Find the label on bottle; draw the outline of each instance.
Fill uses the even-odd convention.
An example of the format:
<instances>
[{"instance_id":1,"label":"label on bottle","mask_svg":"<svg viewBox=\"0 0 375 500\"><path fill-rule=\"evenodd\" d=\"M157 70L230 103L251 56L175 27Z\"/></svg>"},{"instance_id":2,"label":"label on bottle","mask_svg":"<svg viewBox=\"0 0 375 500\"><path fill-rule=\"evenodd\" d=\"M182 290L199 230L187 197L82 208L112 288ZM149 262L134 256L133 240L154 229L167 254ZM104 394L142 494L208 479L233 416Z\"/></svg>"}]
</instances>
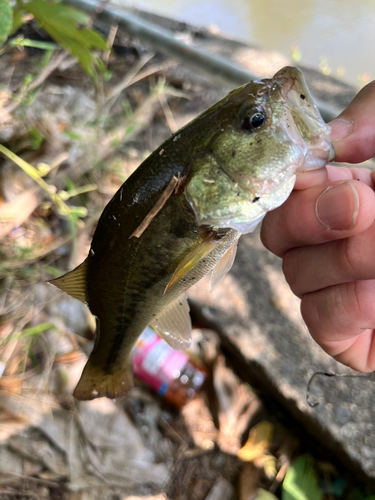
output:
<instances>
[{"instance_id":1,"label":"label on bottle","mask_svg":"<svg viewBox=\"0 0 375 500\"><path fill-rule=\"evenodd\" d=\"M180 376L181 372L189 360L189 356L184 352L174 350L149 327L142 334L137 341L133 352L134 374L147 383L156 391L164 393L171 382Z\"/></svg>"}]
</instances>

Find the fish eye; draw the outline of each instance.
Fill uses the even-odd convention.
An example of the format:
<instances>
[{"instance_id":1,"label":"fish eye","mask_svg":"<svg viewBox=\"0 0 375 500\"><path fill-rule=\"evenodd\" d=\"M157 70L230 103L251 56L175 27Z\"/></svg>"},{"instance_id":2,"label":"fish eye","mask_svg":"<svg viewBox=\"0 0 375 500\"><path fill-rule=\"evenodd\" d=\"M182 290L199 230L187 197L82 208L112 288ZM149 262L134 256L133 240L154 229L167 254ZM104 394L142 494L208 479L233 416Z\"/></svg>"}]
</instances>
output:
<instances>
[{"instance_id":1,"label":"fish eye","mask_svg":"<svg viewBox=\"0 0 375 500\"><path fill-rule=\"evenodd\" d=\"M258 129L267 123L267 114L265 110L261 107L253 107L248 109L244 112L240 114L240 125L242 129L247 131L252 132Z\"/></svg>"}]
</instances>

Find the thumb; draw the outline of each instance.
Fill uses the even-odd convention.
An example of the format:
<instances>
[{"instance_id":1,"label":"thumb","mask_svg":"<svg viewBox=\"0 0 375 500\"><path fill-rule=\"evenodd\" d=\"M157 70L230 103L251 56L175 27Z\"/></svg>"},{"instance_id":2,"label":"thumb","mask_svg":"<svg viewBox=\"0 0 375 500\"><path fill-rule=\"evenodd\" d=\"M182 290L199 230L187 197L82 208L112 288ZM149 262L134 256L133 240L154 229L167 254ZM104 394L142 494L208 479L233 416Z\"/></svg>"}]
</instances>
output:
<instances>
[{"instance_id":1,"label":"thumb","mask_svg":"<svg viewBox=\"0 0 375 500\"><path fill-rule=\"evenodd\" d=\"M336 153L335 161L341 162L358 163L375 156L375 80L364 87L347 107L336 119L329 123L331 130L331 139L335 149Z\"/></svg>"}]
</instances>

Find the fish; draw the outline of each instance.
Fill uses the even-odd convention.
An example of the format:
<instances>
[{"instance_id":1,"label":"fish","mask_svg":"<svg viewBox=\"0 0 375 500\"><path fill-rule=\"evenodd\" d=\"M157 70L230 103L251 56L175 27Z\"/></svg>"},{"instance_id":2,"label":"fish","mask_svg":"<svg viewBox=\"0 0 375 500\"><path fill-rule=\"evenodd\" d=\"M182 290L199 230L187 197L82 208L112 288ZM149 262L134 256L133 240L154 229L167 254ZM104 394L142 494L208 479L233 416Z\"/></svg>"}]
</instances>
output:
<instances>
[{"instance_id":1,"label":"fish","mask_svg":"<svg viewBox=\"0 0 375 500\"><path fill-rule=\"evenodd\" d=\"M73 394L76 399L87 400L99 397L120 398L133 386L131 351L139 336L149 324L174 348L182 349L188 347L191 339L191 325L186 290L211 271L213 284L217 285L232 265L238 240L241 235L253 231L268 211L280 206L288 197L293 188L297 172L321 168L334 158L334 150L329 138L330 128L324 123L300 70L293 67L285 67L276 73L273 78L252 81L234 90L173 135L152 153L122 185L104 209L98 222L87 258L77 268L49 282L87 305L97 321L94 346Z\"/></svg>"}]
</instances>

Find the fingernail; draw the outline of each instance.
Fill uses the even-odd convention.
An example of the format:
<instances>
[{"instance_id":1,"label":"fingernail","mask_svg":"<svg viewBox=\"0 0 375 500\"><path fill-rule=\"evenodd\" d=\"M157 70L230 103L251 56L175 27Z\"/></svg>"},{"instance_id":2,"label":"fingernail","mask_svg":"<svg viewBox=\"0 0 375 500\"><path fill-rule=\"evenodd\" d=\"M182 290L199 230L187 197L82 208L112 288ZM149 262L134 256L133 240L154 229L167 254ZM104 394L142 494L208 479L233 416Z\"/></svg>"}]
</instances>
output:
<instances>
[{"instance_id":1,"label":"fingernail","mask_svg":"<svg viewBox=\"0 0 375 500\"><path fill-rule=\"evenodd\" d=\"M331 128L331 132L330 136L332 141L338 141L343 139L349 135L353 131L354 127L354 120L349 120L338 118L329 123L329 125Z\"/></svg>"},{"instance_id":2,"label":"fingernail","mask_svg":"<svg viewBox=\"0 0 375 500\"><path fill-rule=\"evenodd\" d=\"M328 229L333 230L348 230L354 227L357 219L359 206L359 198L356 190L351 182L344 182L335 186L330 186L324 191L319 196L316 203L316 216L321 224Z\"/></svg>"}]
</instances>

